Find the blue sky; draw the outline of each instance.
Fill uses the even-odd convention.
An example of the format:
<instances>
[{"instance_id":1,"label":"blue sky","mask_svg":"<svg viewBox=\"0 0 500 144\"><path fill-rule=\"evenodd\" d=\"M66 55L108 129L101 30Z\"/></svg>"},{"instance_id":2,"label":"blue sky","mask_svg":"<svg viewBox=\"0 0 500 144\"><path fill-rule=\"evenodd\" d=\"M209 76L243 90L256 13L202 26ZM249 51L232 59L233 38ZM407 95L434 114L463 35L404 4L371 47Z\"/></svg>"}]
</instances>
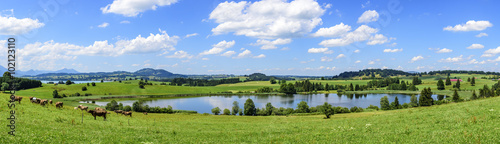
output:
<instances>
[{"instance_id":1,"label":"blue sky","mask_svg":"<svg viewBox=\"0 0 500 144\"><path fill-rule=\"evenodd\" d=\"M21 1L4 1L0 7L0 47L6 50L6 38L13 37L17 38L18 69L58 70L64 68L72 68L80 72L115 71L119 70L134 71L143 68L161 68L175 73L188 74L250 74L256 72L279 75L335 75L342 72L370 68L387 68L408 71L426 71L452 69L469 70L500 71L500 45L498 7L499 2L486 0L474 1L409 1L403 0L373 1L281 0L245 1L177 0L137 1L128 0L72 1L64 0ZM6 61L6 54L2 53L0 59ZM6 62L0 64L6 68Z\"/></svg>"}]
</instances>

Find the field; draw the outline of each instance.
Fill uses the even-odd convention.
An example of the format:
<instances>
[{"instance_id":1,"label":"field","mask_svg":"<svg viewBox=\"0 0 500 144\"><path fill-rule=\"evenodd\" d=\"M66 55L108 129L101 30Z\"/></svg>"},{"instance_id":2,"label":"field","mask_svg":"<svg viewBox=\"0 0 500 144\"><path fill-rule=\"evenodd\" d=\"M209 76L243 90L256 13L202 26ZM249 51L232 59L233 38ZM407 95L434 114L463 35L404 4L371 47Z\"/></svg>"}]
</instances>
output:
<instances>
[{"instance_id":1,"label":"field","mask_svg":"<svg viewBox=\"0 0 500 144\"><path fill-rule=\"evenodd\" d=\"M134 113L132 118L110 113L106 122L99 116L96 121L89 113L84 113L82 124L82 111L66 106L62 109L57 109L52 105L43 108L39 105L29 103L25 99L20 105L16 103L16 136L7 135L10 127L4 126L0 128L3 133L0 139L0 143L500 143L500 111L499 107L500 97L496 97L473 101L426 107L387 111L377 111L348 114L336 114L330 119L323 119L324 115L300 116L268 116L264 117L256 116L220 116L197 114L190 115L182 114L148 114ZM2 93L0 103L0 115L3 119L2 125L6 125L10 110L7 106L7 95Z\"/></svg>"}]
</instances>

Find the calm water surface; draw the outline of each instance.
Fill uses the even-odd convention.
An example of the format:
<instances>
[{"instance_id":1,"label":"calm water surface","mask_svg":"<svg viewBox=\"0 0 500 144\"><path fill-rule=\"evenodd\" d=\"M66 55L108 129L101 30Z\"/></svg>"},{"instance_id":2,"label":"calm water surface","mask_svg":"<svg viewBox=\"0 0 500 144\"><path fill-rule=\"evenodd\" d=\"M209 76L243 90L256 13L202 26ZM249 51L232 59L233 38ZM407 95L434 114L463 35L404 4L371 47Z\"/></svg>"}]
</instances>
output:
<instances>
[{"instance_id":1,"label":"calm water surface","mask_svg":"<svg viewBox=\"0 0 500 144\"><path fill-rule=\"evenodd\" d=\"M160 106L161 107L166 107L169 105L173 107L173 109L184 110L193 110L199 113L211 113L212 108L218 107L222 110L226 108L231 109L233 102L238 100L240 108L243 108L245 101L250 98L254 102L256 107L260 108L264 108L269 101L274 107L296 108L298 103L305 101L311 107L324 104L324 102L328 102L334 106L338 106L351 108L355 106L365 108L371 105L380 106L380 99L384 96L388 96L390 102L393 102L396 96L401 104L410 102L411 95L401 94L370 94L348 95L326 94L312 94L308 95L298 94L293 95L243 95L221 96L208 96L194 97L172 98L160 98L154 99L148 98L144 99L146 104L152 107ZM133 103L139 99L118 99L117 102L126 105L132 106ZM110 101L96 101L96 105L104 106ZM438 95L431 96L436 100Z\"/></svg>"}]
</instances>

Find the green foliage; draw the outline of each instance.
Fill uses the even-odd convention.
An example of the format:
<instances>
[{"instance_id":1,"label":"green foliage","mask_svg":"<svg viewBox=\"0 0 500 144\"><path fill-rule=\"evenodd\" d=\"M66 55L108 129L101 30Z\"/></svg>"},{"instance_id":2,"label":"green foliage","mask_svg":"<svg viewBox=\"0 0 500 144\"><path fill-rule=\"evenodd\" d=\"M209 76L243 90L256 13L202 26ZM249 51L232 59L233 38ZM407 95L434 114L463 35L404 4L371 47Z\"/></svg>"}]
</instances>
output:
<instances>
[{"instance_id":1,"label":"green foliage","mask_svg":"<svg viewBox=\"0 0 500 144\"><path fill-rule=\"evenodd\" d=\"M131 111L133 109L128 105L124 107L123 110L126 111Z\"/></svg>"},{"instance_id":2,"label":"green foliage","mask_svg":"<svg viewBox=\"0 0 500 144\"><path fill-rule=\"evenodd\" d=\"M402 103L402 106L404 109L409 108L409 104L408 103L404 103L403 105Z\"/></svg>"},{"instance_id":3,"label":"green foliage","mask_svg":"<svg viewBox=\"0 0 500 144\"><path fill-rule=\"evenodd\" d=\"M455 84L455 88L460 89L460 79L457 79L457 83Z\"/></svg>"},{"instance_id":4,"label":"green foliage","mask_svg":"<svg viewBox=\"0 0 500 144\"><path fill-rule=\"evenodd\" d=\"M472 85L470 86L475 86L475 82L476 84L475 79L477 78L473 77L471 80L470 84Z\"/></svg>"},{"instance_id":5,"label":"green foliage","mask_svg":"<svg viewBox=\"0 0 500 144\"><path fill-rule=\"evenodd\" d=\"M384 110L391 110L391 105L390 107L389 101L387 96L383 96L385 97L382 97L380 101L381 109Z\"/></svg>"},{"instance_id":6,"label":"green foliage","mask_svg":"<svg viewBox=\"0 0 500 144\"><path fill-rule=\"evenodd\" d=\"M287 94L296 94L296 90L293 84L292 83L286 84L287 83L282 83L280 87L280 92Z\"/></svg>"},{"instance_id":7,"label":"green foliage","mask_svg":"<svg viewBox=\"0 0 500 144\"><path fill-rule=\"evenodd\" d=\"M438 95L437 98L437 100L443 100L445 96L446 95Z\"/></svg>"},{"instance_id":8,"label":"green foliage","mask_svg":"<svg viewBox=\"0 0 500 144\"><path fill-rule=\"evenodd\" d=\"M378 106L370 105L366 108L369 109L377 110L378 112L379 108Z\"/></svg>"},{"instance_id":9,"label":"green foliage","mask_svg":"<svg viewBox=\"0 0 500 144\"><path fill-rule=\"evenodd\" d=\"M298 105L296 111L296 113L309 113L309 105L308 107L307 102L303 101L301 101Z\"/></svg>"},{"instance_id":10,"label":"green foliage","mask_svg":"<svg viewBox=\"0 0 500 144\"><path fill-rule=\"evenodd\" d=\"M57 90L54 90L52 96L53 94L53 98L61 98L61 95L60 97Z\"/></svg>"},{"instance_id":11,"label":"green foliage","mask_svg":"<svg viewBox=\"0 0 500 144\"><path fill-rule=\"evenodd\" d=\"M450 76L447 76L446 81L445 85L446 84L447 85L451 85L451 81L449 77Z\"/></svg>"},{"instance_id":12,"label":"green foliage","mask_svg":"<svg viewBox=\"0 0 500 144\"><path fill-rule=\"evenodd\" d=\"M445 86L443 80L440 78L437 84L437 89L440 90L444 90L445 88Z\"/></svg>"},{"instance_id":13,"label":"green foliage","mask_svg":"<svg viewBox=\"0 0 500 144\"><path fill-rule=\"evenodd\" d=\"M430 87L428 88L424 88L421 92L419 99L419 105L422 106L432 106L434 101L431 96L432 96L432 92L430 88Z\"/></svg>"},{"instance_id":14,"label":"green foliage","mask_svg":"<svg viewBox=\"0 0 500 144\"><path fill-rule=\"evenodd\" d=\"M86 91L87 89L88 88L84 86L83 88L82 86L82 91Z\"/></svg>"},{"instance_id":15,"label":"green foliage","mask_svg":"<svg viewBox=\"0 0 500 144\"><path fill-rule=\"evenodd\" d=\"M330 103L329 105L326 101L322 106L323 113L325 114L326 118L330 118L331 115L334 115L335 110L334 109Z\"/></svg>"},{"instance_id":16,"label":"green foliage","mask_svg":"<svg viewBox=\"0 0 500 144\"><path fill-rule=\"evenodd\" d=\"M65 84L67 85L71 85L73 83L69 80L67 80Z\"/></svg>"},{"instance_id":17,"label":"green foliage","mask_svg":"<svg viewBox=\"0 0 500 144\"><path fill-rule=\"evenodd\" d=\"M395 99L391 104L391 108L394 109L401 109L402 107L399 103L398 97L396 95Z\"/></svg>"},{"instance_id":18,"label":"green foliage","mask_svg":"<svg viewBox=\"0 0 500 144\"><path fill-rule=\"evenodd\" d=\"M236 100L235 102L234 100L232 110L232 115L235 115L240 111L239 104Z\"/></svg>"},{"instance_id":19,"label":"green foliage","mask_svg":"<svg viewBox=\"0 0 500 144\"><path fill-rule=\"evenodd\" d=\"M3 84L2 82L2 85L1 90L4 91L9 90L9 84L4 82ZM9 72L9 74L10 74L10 73Z\"/></svg>"},{"instance_id":20,"label":"green foliage","mask_svg":"<svg viewBox=\"0 0 500 144\"><path fill-rule=\"evenodd\" d=\"M457 90L455 90L453 94L452 99L454 102L459 102L460 100L460 98L457 92Z\"/></svg>"},{"instance_id":21,"label":"green foliage","mask_svg":"<svg viewBox=\"0 0 500 144\"><path fill-rule=\"evenodd\" d=\"M93 85L91 86L96 86L96 83L94 82L90 83Z\"/></svg>"},{"instance_id":22,"label":"green foliage","mask_svg":"<svg viewBox=\"0 0 500 144\"><path fill-rule=\"evenodd\" d=\"M244 114L247 116L254 116L256 113L256 111L254 103L252 99L247 99L244 105Z\"/></svg>"},{"instance_id":23,"label":"green foliage","mask_svg":"<svg viewBox=\"0 0 500 144\"><path fill-rule=\"evenodd\" d=\"M475 90L473 90L472 95L470 98L472 100L478 99L477 95L476 94Z\"/></svg>"},{"instance_id":24,"label":"green foliage","mask_svg":"<svg viewBox=\"0 0 500 144\"><path fill-rule=\"evenodd\" d=\"M271 115L273 112L274 106L272 106L272 105L270 102L266 104L265 114L267 115Z\"/></svg>"},{"instance_id":25,"label":"green foliage","mask_svg":"<svg viewBox=\"0 0 500 144\"><path fill-rule=\"evenodd\" d=\"M212 109L212 113L215 115L219 115L220 113L220 108L218 107L216 107Z\"/></svg>"},{"instance_id":26,"label":"green foliage","mask_svg":"<svg viewBox=\"0 0 500 144\"><path fill-rule=\"evenodd\" d=\"M226 108L226 109L223 110L223 115L230 115L230 110Z\"/></svg>"},{"instance_id":27,"label":"green foliage","mask_svg":"<svg viewBox=\"0 0 500 144\"><path fill-rule=\"evenodd\" d=\"M258 93L269 93L273 92L273 88L267 87L263 87L258 89L255 91Z\"/></svg>"},{"instance_id":28,"label":"green foliage","mask_svg":"<svg viewBox=\"0 0 500 144\"><path fill-rule=\"evenodd\" d=\"M412 85L413 84L414 85L418 85L422 83L422 80L418 77L417 76L413 77Z\"/></svg>"},{"instance_id":29,"label":"green foliage","mask_svg":"<svg viewBox=\"0 0 500 144\"><path fill-rule=\"evenodd\" d=\"M272 84L276 84L277 83L274 77L273 76L270 80L271 85Z\"/></svg>"}]
</instances>

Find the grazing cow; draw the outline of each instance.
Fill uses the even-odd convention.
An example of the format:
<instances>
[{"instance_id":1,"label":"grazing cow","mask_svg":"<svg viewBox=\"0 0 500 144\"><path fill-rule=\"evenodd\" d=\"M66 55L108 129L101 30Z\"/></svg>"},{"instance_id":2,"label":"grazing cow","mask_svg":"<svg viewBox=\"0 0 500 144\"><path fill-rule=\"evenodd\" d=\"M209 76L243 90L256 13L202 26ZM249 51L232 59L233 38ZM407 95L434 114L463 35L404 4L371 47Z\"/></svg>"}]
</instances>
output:
<instances>
[{"instance_id":1,"label":"grazing cow","mask_svg":"<svg viewBox=\"0 0 500 144\"><path fill-rule=\"evenodd\" d=\"M52 106L53 102L52 99L51 101L50 99L49 102Z\"/></svg>"},{"instance_id":2,"label":"grazing cow","mask_svg":"<svg viewBox=\"0 0 500 144\"><path fill-rule=\"evenodd\" d=\"M87 111L88 110L88 106L79 105L78 108L82 110L86 110Z\"/></svg>"},{"instance_id":3,"label":"grazing cow","mask_svg":"<svg viewBox=\"0 0 500 144\"><path fill-rule=\"evenodd\" d=\"M79 108L75 107L74 106L74 110L77 110Z\"/></svg>"},{"instance_id":4,"label":"grazing cow","mask_svg":"<svg viewBox=\"0 0 500 144\"><path fill-rule=\"evenodd\" d=\"M96 116L100 116L104 117L104 120L106 120L106 117L107 111L103 110L88 110L88 113L91 113L94 117L95 121L96 120Z\"/></svg>"},{"instance_id":5,"label":"grazing cow","mask_svg":"<svg viewBox=\"0 0 500 144\"><path fill-rule=\"evenodd\" d=\"M29 97L30 101L34 100L33 99L33 97Z\"/></svg>"},{"instance_id":6,"label":"grazing cow","mask_svg":"<svg viewBox=\"0 0 500 144\"><path fill-rule=\"evenodd\" d=\"M116 110L114 111L117 115L122 113L124 111L120 110Z\"/></svg>"},{"instance_id":7,"label":"grazing cow","mask_svg":"<svg viewBox=\"0 0 500 144\"><path fill-rule=\"evenodd\" d=\"M126 115L130 115L131 118L132 116L132 112L128 112L124 111L123 110L122 115L128 116Z\"/></svg>"},{"instance_id":8,"label":"grazing cow","mask_svg":"<svg viewBox=\"0 0 500 144\"><path fill-rule=\"evenodd\" d=\"M43 99L45 100L41 100L40 103L41 106L45 106L46 103L47 105L47 100Z\"/></svg>"},{"instance_id":9,"label":"grazing cow","mask_svg":"<svg viewBox=\"0 0 500 144\"><path fill-rule=\"evenodd\" d=\"M143 112L144 116L145 115L149 114L147 112Z\"/></svg>"},{"instance_id":10,"label":"grazing cow","mask_svg":"<svg viewBox=\"0 0 500 144\"><path fill-rule=\"evenodd\" d=\"M36 99L32 99L31 101L32 103L36 103L37 102Z\"/></svg>"},{"instance_id":11,"label":"grazing cow","mask_svg":"<svg viewBox=\"0 0 500 144\"><path fill-rule=\"evenodd\" d=\"M36 99L36 103L39 104L40 104L41 100L42 99Z\"/></svg>"},{"instance_id":12,"label":"grazing cow","mask_svg":"<svg viewBox=\"0 0 500 144\"><path fill-rule=\"evenodd\" d=\"M15 96L14 101L18 101L20 105L20 103L23 97L21 97Z\"/></svg>"},{"instance_id":13,"label":"grazing cow","mask_svg":"<svg viewBox=\"0 0 500 144\"><path fill-rule=\"evenodd\" d=\"M57 102L55 103L56 107L57 108L62 108L63 106L63 102Z\"/></svg>"},{"instance_id":14,"label":"grazing cow","mask_svg":"<svg viewBox=\"0 0 500 144\"><path fill-rule=\"evenodd\" d=\"M95 110L104 110L105 112L105 109L98 107L96 107Z\"/></svg>"}]
</instances>

